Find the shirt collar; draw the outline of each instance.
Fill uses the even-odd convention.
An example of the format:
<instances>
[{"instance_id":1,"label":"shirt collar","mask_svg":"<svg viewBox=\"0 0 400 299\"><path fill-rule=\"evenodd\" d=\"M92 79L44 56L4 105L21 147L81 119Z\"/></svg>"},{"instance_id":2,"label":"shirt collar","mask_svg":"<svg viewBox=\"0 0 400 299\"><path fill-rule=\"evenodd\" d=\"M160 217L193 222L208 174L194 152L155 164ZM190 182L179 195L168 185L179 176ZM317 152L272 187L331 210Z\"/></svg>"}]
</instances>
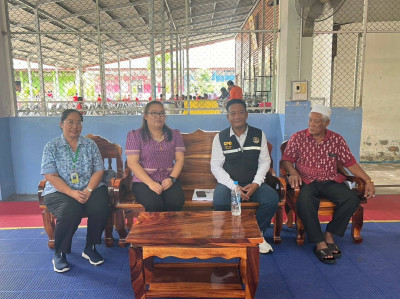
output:
<instances>
[{"instance_id":1,"label":"shirt collar","mask_svg":"<svg viewBox=\"0 0 400 299\"><path fill-rule=\"evenodd\" d=\"M64 135L63 134L59 137L61 137L59 140L59 146L63 146L68 145L68 143ZM78 147L80 144L86 144L85 138L84 138L81 136L80 135L78 139L78 145L77 143Z\"/></svg>"},{"instance_id":2,"label":"shirt collar","mask_svg":"<svg viewBox=\"0 0 400 299\"><path fill-rule=\"evenodd\" d=\"M231 126L230 128L230 138L232 136L236 136ZM248 126L246 123L246 129L244 133L242 134L246 136L248 131Z\"/></svg>"},{"instance_id":3,"label":"shirt collar","mask_svg":"<svg viewBox=\"0 0 400 299\"><path fill-rule=\"evenodd\" d=\"M327 141L332 135L332 131L331 131L327 129L326 130L325 135L323 141ZM310 130L306 129L306 137L311 137L309 136L313 137L312 136L309 131Z\"/></svg>"}]
</instances>

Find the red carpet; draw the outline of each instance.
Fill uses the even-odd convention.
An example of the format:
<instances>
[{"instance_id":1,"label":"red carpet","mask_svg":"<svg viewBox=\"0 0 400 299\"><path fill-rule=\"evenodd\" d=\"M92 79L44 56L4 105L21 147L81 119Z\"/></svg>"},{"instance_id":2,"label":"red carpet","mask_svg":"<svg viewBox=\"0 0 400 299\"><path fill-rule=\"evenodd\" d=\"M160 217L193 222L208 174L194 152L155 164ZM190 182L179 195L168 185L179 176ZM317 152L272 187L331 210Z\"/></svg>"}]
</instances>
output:
<instances>
[{"instance_id":1,"label":"red carpet","mask_svg":"<svg viewBox=\"0 0 400 299\"><path fill-rule=\"evenodd\" d=\"M395 195L378 195L374 198L367 201L369 202L364 206L364 221L372 221L376 222L383 221L389 221L400 222L400 193Z\"/></svg>"},{"instance_id":2,"label":"red carpet","mask_svg":"<svg viewBox=\"0 0 400 299\"><path fill-rule=\"evenodd\" d=\"M0 228L18 228L39 227L43 227L43 223L40 209L37 201L26 201L24 202L0 202ZM81 225L86 225L86 219L82 219Z\"/></svg>"},{"instance_id":3,"label":"red carpet","mask_svg":"<svg viewBox=\"0 0 400 299\"><path fill-rule=\"evenodd\" d=\"M0 228L16 228L39 227L43 227L41 212L38 205L38 202L34 201L27 201L23 202L0 202ZM365 206L364 221L379 222L400 222L400 195L379 195L374 198L369 200ZM81 225L87 225L87 219L83 219Z\"/></svg>"}]
</instances>

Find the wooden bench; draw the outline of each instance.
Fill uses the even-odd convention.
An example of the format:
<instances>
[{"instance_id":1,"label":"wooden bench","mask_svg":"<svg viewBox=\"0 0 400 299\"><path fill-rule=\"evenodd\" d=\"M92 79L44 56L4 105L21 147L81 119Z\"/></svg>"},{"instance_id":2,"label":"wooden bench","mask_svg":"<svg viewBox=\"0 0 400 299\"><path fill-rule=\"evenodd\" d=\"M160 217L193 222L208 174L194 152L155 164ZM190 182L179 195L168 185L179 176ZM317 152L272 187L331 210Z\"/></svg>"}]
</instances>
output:
<instances>
[{"instance_id":1,"label":"wooden bench","mask_svg":"<svg viewBox=\"0 0 400 299\"><path fill-rule=\"evenodd\" d=\"M90 134L85 137L92 139L97 145L103 158L108 160L108 171L112 171L112 165L114 161L116 168L116 177L122 177L123 171L123 164L121 156L122 154L122 149L118 144L112 143L101 137ZM48 211L44 201L44 196L41 195L43 191L47 180L41 180L38 187L38 192L39 206L42 211L42 215L44 227L49 239L48 242L48 246L54 250L55 244L54 236L55 224L56 219L54 215ZM114 242L112 235L113 227L113 219L112 221L113 212L112 211L114 204L113 196L114 194L111 182L108 185L108 194L110 202L111 212L105 228L105 242L107 247L112 247ZM87 217L85 214L83 217Z\"/></svg>"},{"instance_id":2,"label":"wooden bench","mask_svg":"<svg viewBox=\"0 0 400 299\"><path fill-rule=\"evenodd\" d=\"M218 132L207 132L200 129L192 133L183 133L182 135L186 149L184 166L179 177L185 196L184 210L213 210L213 205L212 201L192 201L194 189L215 189L217 182L210 170L210 163L213 138ZM114 191L114 225L120 236L119 246L125 246L125 239L127 235L127 230L132 227L133 217L137 216L139 212L144 211L144 207L136 201L131 189L132 177L131 172L127 166L123 177L112 180ZM279 196L280 200L280 204L275 216L274 224L274 243L281 243L280 232L282 228L283 216L283 211L282 209L285 205L285 196L286 184L284 180L276 176L272 166L272 158L271 161L271 169L266 178L266 182L275 189ZM256 210L258 203L250 202L242 202L242 209L251 209ZM271 144L268 144L270 154L272 149Z\"/></svg>"}]
</instances>

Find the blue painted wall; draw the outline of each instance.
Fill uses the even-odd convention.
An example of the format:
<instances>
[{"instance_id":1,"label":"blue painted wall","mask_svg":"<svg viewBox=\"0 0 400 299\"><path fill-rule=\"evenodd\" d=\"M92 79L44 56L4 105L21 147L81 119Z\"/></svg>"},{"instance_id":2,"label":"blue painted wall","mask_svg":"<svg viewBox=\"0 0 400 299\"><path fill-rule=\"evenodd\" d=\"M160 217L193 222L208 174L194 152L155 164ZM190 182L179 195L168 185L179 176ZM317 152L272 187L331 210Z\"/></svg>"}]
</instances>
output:
<instances>
[{"instance_id":1,"label":"blue painted wall","mask_svg":"<svg viewBox=\"0 0 400 299\"><path fill-rule=\"evenodd\" d=\"M362 128L362 108L332 108L331 120L328 129L338 133L342 135L348 144L356 160L359 161L360 155L361 130ZM300 101L296 102L286 102L286 112L284 120L285 125L283 130L284 134L284 140L289 139L292 134L300 130L307 128L310 109L310 103L307 101Z\"/></svg>"},{"instance_id":2,"label":"blue painted wall","mask_svg":"<svg viewBox=\"0 0 400 299\"><path fill-rule=\"evenodd\" d=\"M14 176L12 160L11 147L11 140L9 124L9 118L0 118L0 159L1 163L0 172L0 200L4 200L15 193L16 193L14 181Z\"/></svg>"},{"instance_id":3,"label":"blue painted wall","mask_svg":"<svg viewBox=\"0 0 400 299\"><path fill-rule=\"evenodd\" d=\"M3 200L14 193L21 194L32 194L37 192L37 184L41 180L40 169L43 147L50 140L61 134L59 126L59 117L27 117L25 118L10 118L0 119L0 146L2 161L6 168L1 169L0 182L2 189L7 185L7 193L3 193ZM249 114L248 123L263 130L273 146L272 157L274 161L274 167L276 171L280 157L279 147L284 138L297 131L307 127L309 107L305 107L301 104L297 105L290 103L287 108L287 115L271 114ZM142 116L84 116L83 136L89 133L101 136L119 144L124 148L125 146L127 131L141 127ZM345 137L357 159L359 159L362 114L361 109L351 110L340 108L334 108L330 128ZM167 124L172 128L176 128L185 133L193 132L199 128L210 131L223 129L229 126L226 115L168 115ZM12 174L13 180L3 174L3 169Z\"/></svg>"},{"instance_id":4,"label":"blue painted wall","mask_svg":"<svg viewBox=\"0 0 400 299\"><path fill-rule=\"evenodd\" d=\"M28 194L37 192L37 184L43 178L40 174L40 169L43 147L50 140L61 134L61 130L59 126L59 117L30 117L26 118L10 118L10 132L13 137L11 141L12 155L12 164L14 169L16 194ZM124 149L127 134L130 129L135 129L141 126L142 116L86 116L84 119L84 126L82 132L82 136L90 133L101 136L121 145ZM172 128L178 129L184 133L193 132L199 128L211 131L224 129L229 126L226 115L170 115L167 119L167 124ZM266 134L269 141L275 146L272 155L274 161L278 161L278 152L276 145L282 143L282 133L278 114L250 114L248 123L262 129Z\"/></svg>"}]
</instances>

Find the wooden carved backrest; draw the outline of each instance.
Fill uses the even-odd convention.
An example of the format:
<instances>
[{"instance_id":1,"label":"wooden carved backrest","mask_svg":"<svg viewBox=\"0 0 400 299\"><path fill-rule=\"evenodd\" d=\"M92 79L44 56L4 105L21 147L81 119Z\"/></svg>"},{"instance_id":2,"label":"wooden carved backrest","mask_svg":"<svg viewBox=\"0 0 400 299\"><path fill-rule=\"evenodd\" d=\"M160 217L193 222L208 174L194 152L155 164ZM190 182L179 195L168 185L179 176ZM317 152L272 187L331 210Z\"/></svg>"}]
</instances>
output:
<instances>
[{"instance_id":1,"label":"wooden carved backrest","mask_svg":"<svg viewBox=\"0 0 400 299\"><path fill-rule=\"evenodd\" d=\"M104 159L102 160L107 159L108 166L108 170L112 170L112 162L115 158L117 178L118 177L122 177L123 171L122 150L120 145L114 143L110 143L109 141L101 137L96 135L89 134L84 137L86 137L92 139L97 145L103 158Z\"/></svg>"},{"instance_id":2,"label":"wooden carved backrest","mask_svg":"<svg viewBox=\"0 0 400 299\"><path fill-rule=\"evenodd\" d=\"M214 188L217 182L212 173L211 172L210 164L212 147L214 136L219 132L213 131L204 131L200 129L191 133L182 133L183 140L186 148L185 157L185 163L179 178L183 186L196 186L196 188L203 188L207 189Z\"/></svg>"},{"instance_id":3,"label":"wooden carved backrest","mask_svg":"<svg viewBox=\"0 0 400 299\"><path fill-rule=\"evenodd\" d=\"M280 172L282 176L286 176L287 174L286 170L283 165L283 161L281 160L279 164ZM288 142L287 140L283 142L280 147L281 154L283 155L284 152L286 148Z\"/></svg>"},{"instance_id":4,"label":"wooden carved backrest","mask_svg":"<svg viewBox=\"0 0 400 299\"><path fill-rule=\"evenodd\" d=\"M272 152L272 144L269 142L267 142L268 149L271 161L270 165L270 169L273 169L273 165Z\"/></svg>"},{"instance_id":5,"label":"wooden carved backrest","mask_svg":"<svg viewBox=\"0 0 400 299\"><path fill-rule=\"evenodd\" d=\"M205 131L198 129L197 131L190 133L182 133L183 140L186 148L185 157L185 163L179 178L183 186L196 186L196 188L202 188L211 189L216 186L217 182L211 171L210 165L213 140L218 131ZM271 156L272 146L268 141L268 148L270 156ZM271 158L271 170L273 166L273 162Z\"/></svg>"}]
</instances>

